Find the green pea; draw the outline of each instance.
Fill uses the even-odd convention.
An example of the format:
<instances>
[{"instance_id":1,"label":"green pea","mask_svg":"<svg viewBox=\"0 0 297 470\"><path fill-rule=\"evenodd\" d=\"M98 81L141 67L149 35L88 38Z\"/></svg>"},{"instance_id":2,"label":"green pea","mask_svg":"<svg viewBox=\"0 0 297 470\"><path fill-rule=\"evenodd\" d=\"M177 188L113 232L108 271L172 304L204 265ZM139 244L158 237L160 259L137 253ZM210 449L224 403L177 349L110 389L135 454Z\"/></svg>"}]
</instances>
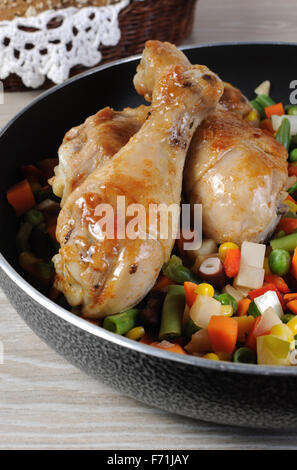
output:
<instances>
[{"instance_id":1,"label":"green pea","mask_svg":"<svg viewBox=\"0 0 297 470\"><path fill-rule=\"evenodd\" d=\"M295 317L294 316L293 314L284 314L281 318L282 322L286 324L291 320Z\"/></svg>"},{"instance_id":2,"label":"green pea","mask_svg":"<svg viewBox=\"0 0 297 470\"><path fill-rule=\"evenodd\" d=\"M288 115L297 115L297 106L291 106L288 110Z\"/></svg>"},{"instance_id":3,"label":"green pea","mask_svg":"<svg viewBox=\"0 0 297 470\"><path fill-rule=\"evenodd\" d=\"M296 162L297 160L297 148L294 148L294 149L290 151L289 156L289 161L292 162Z\"/></svg>"},{"instance_id":4,"label":"green pea","mask_svg":"<svg viewBox=\"0 0 297 470\"><path fill-rule=\"evenodd\" d=\"M229 294L225 293L218 295L217 300L223 305L231 305L233 309L233 313L235 314L237 310L238 306L237 301Z\"/></svg>"},{"instance_id":5,"label":"green pea","mask_svg":"<svg viewBox=\"0 0 297 470\"><path fill-rule=\"evenodd\" d=\"M286 250L280 249L276 249L271 252L271 253L268 260L269 266L270 269L272 273L282 276L287 274L289 271L291 263L291 258L289 254Z\"/></svg>"},{"instance_id":6,"label":"green pea","mask_svg":"<svg viewBox=\"0 0 297 470\"><path fill-rule=\"evenodd\" d=\"M248 348L244 347L243 347L236 350L233 357L233 362L239 363L256 364L257 362L257 357L256 353L252 350Z\"/></svg>"},{"instance_id":7,"label":"green pea","mask_svg":"<svg viewBox=\"0 0 297 470\"><path fill-rule=\"evenodd\" d=\"M44 217L42 213L38 210L34 209L30 209L25 215L25 221L33 226L37 226L43 222L44 221Z\"/></svg>"},{"instance_id":8,"label":"green pea","mask_svg":"<svg viewBox=\"0 0 297 470\"><path fill-rule=\"evenodd\" d=\"M254 317L255 318L261 315L261 313L258 308L255 302L253 301L252 301L249 306L247 313L248 317L250 315Z\"/></svg>"}]
</instances>

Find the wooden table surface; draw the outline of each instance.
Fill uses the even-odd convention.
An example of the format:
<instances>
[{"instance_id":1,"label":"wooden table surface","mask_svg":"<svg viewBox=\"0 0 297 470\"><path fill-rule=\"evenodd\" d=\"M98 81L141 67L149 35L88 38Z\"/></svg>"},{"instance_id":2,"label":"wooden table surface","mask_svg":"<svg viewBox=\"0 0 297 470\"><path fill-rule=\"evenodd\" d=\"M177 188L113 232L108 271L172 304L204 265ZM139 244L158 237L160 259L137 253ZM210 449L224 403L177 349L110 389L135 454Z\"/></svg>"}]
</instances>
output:
<instances>
[{"instance_id":1,"label":"wooden table surface","mask_svg":"<svg viewBox=\"0 0 297 470\"><path fill-rule=\"evenodd\" d=\"M5 298L4 294L0 292L0 339L4 346L4 364L0 365L0 449L146 449L217 449L296 448L297 434L255 431L212 425L172 415L145 406L123 396L86 376L69 364L38 339L21 320ZM194 31L187 43L226 41L251 41L264 40L297 41L296 0L200 0L197 9ZM0 126L4 125L8 119L39 93L36 92L5 94L5 104L0 105Z\"/></svg>"}]
</instances>

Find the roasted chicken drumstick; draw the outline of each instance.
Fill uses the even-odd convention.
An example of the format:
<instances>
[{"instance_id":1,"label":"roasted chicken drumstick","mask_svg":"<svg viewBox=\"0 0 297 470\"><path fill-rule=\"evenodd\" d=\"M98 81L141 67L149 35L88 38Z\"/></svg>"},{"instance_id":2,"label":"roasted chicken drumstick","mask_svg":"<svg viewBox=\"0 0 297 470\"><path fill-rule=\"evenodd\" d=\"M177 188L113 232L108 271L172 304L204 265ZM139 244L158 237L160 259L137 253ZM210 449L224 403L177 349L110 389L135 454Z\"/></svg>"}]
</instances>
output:
<instances>
[{"instance_id":1,"label":"roasted chicken drumstick","mask_svg":"<svg viewBox=\"0 0 297 470\"><path fill-rule=\"evenodd\" d=\"M187 201L193 204L202 204L203 218L203 235L220 243L231 240L240 244L244 241L262 242L272 233L283 210L282 202L287 184L287 151L273 138L243 119L247 115L251 108L247 100L238 89L225 82L224 94L215 110L196 131L190 146L185 166L183 186ZM140 72L134 81L137 91L149 101L152 82L142 83ZM151 71L158 65L147 58ZM163 60L171 63L173 57L164 55Z\"/></svg>"},{"instance_id":2,"label":"roasted chicken drumstick","mask_svg":"<svg viewBox=\"0 0 297 470\"><path fill-rule=\"evenodd\" d=\"M61 247L54 260L57 275L55 284L57 288L63 292L71 305L82 305L82 311L85 316L98 318L124 310L136 304L144 297L154 284L162 266L169 259L178 227L178 220L173 228L169 222L167 238L161 239L159 229L154 234L154 229L147 225L145 233L138 232L133 239L116 234L115 238L107 238L100 227L100 212L103 204L108 205L116 210L119 196L126 198L126 206L132 203L141 204L147 217L150 205L163 203L167 206L180 203L183 166L190 141L197 127L215 107L219 100L223 91L223 84L216 75L203 66L189 66L179 52L169 69L160 58L160 49L167 48L169 53L176 49L171 44L163 45L153 41L148 44L147 56L159 63L153 83L152 104L149 116L141 128L115 156L90 174L81 185L68 196L58 218L57 237ZM141 70L143 83L152 82L151 69L143 62ZM123 228L127 229L131 217L125 215ZM119 224L118 218L115 225Z\"/></svg>"}]
</instances>

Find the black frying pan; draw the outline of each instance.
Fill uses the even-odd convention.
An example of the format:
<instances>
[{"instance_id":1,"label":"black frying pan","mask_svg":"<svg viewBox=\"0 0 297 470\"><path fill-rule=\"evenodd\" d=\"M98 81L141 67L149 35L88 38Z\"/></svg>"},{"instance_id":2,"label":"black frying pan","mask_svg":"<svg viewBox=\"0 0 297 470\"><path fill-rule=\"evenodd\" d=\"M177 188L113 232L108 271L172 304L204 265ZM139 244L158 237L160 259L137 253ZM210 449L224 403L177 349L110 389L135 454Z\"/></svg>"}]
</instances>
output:
<instances>
[{"instance_id":1,"label":"black frying pan","mask_svg":"<svg viewBox=\"0 0 297 470\"><path fill-rule=\"evenodd\" d=\"M57 149L66 131L106 105L119 109L140 104L141 100L134 91L132 80L138 60L131 58L94 69L44 93L14 118L0 133L0 185L1 189L0 208L1 213L0 262L0 282L10 301L31 328L53 348L82 370L126 394L151 405L190 417L221 423L245 426L276 428L297 428L297 368L252 366L212 361L188 356L182 356L154 348L117 336L76 317L43 296L20 276L16 258L15 239L18 222L6 201L5 194L8 188L18 180L20 166L48 157L56 156ZM297 77L297 46L293 44L228 44L191 47L185 50L191 62L207 65L227 81L240 88L248 97L252 97L254 88L263 80L270 79L272 83L272 96L277 100L289 102L290 82Z\"/></svg>"}]
</instances>

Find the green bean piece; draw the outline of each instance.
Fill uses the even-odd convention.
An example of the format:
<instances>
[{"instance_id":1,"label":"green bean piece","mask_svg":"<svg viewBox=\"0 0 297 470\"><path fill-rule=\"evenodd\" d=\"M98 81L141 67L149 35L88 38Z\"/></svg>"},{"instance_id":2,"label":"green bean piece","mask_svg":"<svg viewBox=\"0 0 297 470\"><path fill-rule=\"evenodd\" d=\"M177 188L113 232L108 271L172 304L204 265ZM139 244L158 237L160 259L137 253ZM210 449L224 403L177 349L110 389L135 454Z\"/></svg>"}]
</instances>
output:
<instances>
[{"instance_id":1,"label":"green bean piece","mask_svg":"<svg viewBox=\"0 0 297 470\"><path fill-rule=\"evenodd\" d=\"M291 259L290 255L287 250L281 249L274 249L270 254L268 260L269 267L272 273L282 276L286 275L289 271L291 263Z\"/></svg>"},{"instance_id":2,"label":"green bean piece","mask_svg":"<svg viewBox=\"0 0 297 470\"><path fill-rule=\"evenodd\" d=\"M291 234L286 236L278 239L271 240L270 244L273 250L279 249L288 251L289 253L293 253L297 245L297 233L293 233Z\"/></svg>"},{"instance_id":3,"label":"green bean piece","mask_svg":"<svg viewBox=\"0 0 297 470\"><path fill-rule=\"evenodd\" d=\"M44 220L44 218L43 213L36 209L32 209L25 213L25 218L26 222L31 224L33 226L37 226L41 224Z\"/></svg>"},{"instance_id":4,"label":"green bean piece","mask_svg":"<svg viewBox=\"0 0 297 470\"><path fill-rule=\"evenodd\" d=\"M30 252L29 240L32 230L32 225L26 222L21 224L20 228L16 237L16 243L17 249L19 253L26 252Z\"/></svg>"},{"instance_id":5,"label":"green bean piece","mask_svg":"<svg viewBox=\"0 0 297 470\"><path fill-rule=\"evenodd\" d=\"M244 347L243 347L236 350L233 356L233 362L237 363L256 364L257 362L257 357L256 352L248 348Z\"/></svg>"},{"instance_id":6,"label":"green bean piece","mask_svg":"<svg viewBox=\"0 0 297 470\"><path fill-rule=\"evenodd\" d=\"M103 322L103 328L114 333L121 335L125 334L137 325L137 322L140 311L134 308L135 309L130 309L121 313L114 315L106 317Z\"/></svg>"},{"instance_id":7,"label":"green bean piece","mask_svg":"<svg viewBox=\"0 0 297 470\"><path fill-rule=\"evenodd\" d=\"M256 99L257 103L261 105L263 108L271 106L276 104L275 102L270 96L266 95L262 94L264 95L259 95Z\"/></svg>"},{"instance_id":8,"label":"green bean piece","mask_svg":"<svg viewBox=\"0 0 297 470\"><path fill-rule=\"evenodd\" d=\"M183 283L188 281L190 282L199 283L200 281L196 275L189 269L182 264L182 259L174 255L173 255L167 263L163 267L163 272L168 278L177 283L183 284Z\"/></svg>"},{"instance_id":9,"label":"green bean piece","mask_svg":"<svg viewBox=\"0 0 297 470\"><path fill-rule=\"evenodd\" d=\"M285 147L288 152L290 145L291 138L290 134L290 130L291 126L289 120L286 118L284 118L277 132L276 137L275 137L277 141Z\"/></svg>"},{"instance_id":10,"label":"green bean piece","mask_svg":"<svg viewBox=\"0 0 297 470\"><path fill-rule=\"evenodd\" d=\"M221 294L221 292L216 289L214 289L214 293L213 298L216 298L214 299L218 300L218 298Z\"/></svg>"},{"instance_id":11,"label":"green bean piece","mask_svg":"<svg viewBox=\"0 0 297 470\"><path fill-rule=\"evenodd\" d=\"M295 148L291 150L289 154L289 161L292 162L296 162L297 160L297 148Z\"/></svg>"},{"instance_id":12,"label":"green bean piece","mask_svg":"<svg viewBox=\"0 0 297 470\"><path fill-rule=\"evenodd\" d=\"M281 238L285 236L287 234L282 230L281 230L275 234L275 239Z\"/></svg>"},{"instance_id":13,"label":"green bean piece","mask_svg":"<svg viewBox=\"0 0 297 470\"><path fill-rule=\"evenodd\" d=\"M294 115L293 116L297 115L297 106L290 106L287 112L289 116L290 115Z\"/></svg>"},{"instance_id":14,"label":"green bean piece","mask_svg":"<svg viewBox=\"0 0 297 470\"><path fill-rule=\"evenodd\" d=\"M288 189L288 193L291 194L293 194L296 190L297 192L297 181L295 184Z\"/></svg>"},{"instance_id":15,"label":"green bean piece","mask_svg":"<svg viewBox=\"0 0 297 470\"><path fill-rule=\"evenodd\" d=\"M258 308L255 302L253 301L252 301L249 306L247 313L247 315L250 315L254 317L255 318L261 315L261 313Z\"/></svg>"},{"instance_id":16,"label":"green bean piece","mask_svg":"<svg viewBox=\"0 0 297 470\"><path fill-rule=\"evenodd\" d=\"M192 335L194 334L200 329L195 323L192 319L189 319L184 328L184 332L183 332L185 337L189 339L191 339Z\"/></svg>"},{"instance_id":17,"label":"green bean piece","mask_svg":"<svg viewBox=\"0 0 297 470\"><path fill-rule=\"evenodd\" d=\"M177 285L170 285L163 306L162 312L161 323L159 334L159 340L175 338L181 336L182 332L182 320L186 302L185 297L185 291L183 286Z\"/></svg>"},{"instance_id":18,"label":"green bean piece","mask_svg":"<svg viewBox=\"0 0 297 470\"><path fill-rule=\"evenodd\" d=\"M286 324L295 317L293 314L285 314L281 317L281 321Z\"/></svg>"},{"instance_id":19,"label":"green bean piece","mask_svg":"<svg viewBox=\"0 0 297 470\"><path fill-rule=\"evenodd\" d=\"M263 118L267 115L265 115L264 107L259 104L255 98L254 100L250 101L250 105L259 113L261 118Z\"/></svg>"}]
</instances>

